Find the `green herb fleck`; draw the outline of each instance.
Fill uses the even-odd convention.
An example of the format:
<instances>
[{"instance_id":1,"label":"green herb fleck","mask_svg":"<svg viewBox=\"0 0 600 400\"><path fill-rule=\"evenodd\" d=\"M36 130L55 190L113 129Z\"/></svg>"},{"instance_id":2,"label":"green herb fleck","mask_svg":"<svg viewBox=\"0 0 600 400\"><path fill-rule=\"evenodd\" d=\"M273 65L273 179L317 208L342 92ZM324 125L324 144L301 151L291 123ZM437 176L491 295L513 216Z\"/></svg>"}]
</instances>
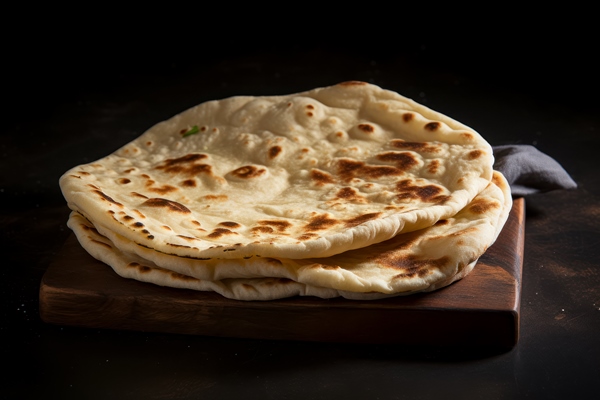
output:
<instances>
[{"instance_id":1,"label":"green herb fleck","mask_svg":"<svg viewBox=\"0 0 600 400\"><path fill-rule=\"evenodd\" d=\"M186 137L197 133L200 131L198 126L196 125L195 125L188 130L183 133L182 137Z\"/></svg>"}]
</instances>

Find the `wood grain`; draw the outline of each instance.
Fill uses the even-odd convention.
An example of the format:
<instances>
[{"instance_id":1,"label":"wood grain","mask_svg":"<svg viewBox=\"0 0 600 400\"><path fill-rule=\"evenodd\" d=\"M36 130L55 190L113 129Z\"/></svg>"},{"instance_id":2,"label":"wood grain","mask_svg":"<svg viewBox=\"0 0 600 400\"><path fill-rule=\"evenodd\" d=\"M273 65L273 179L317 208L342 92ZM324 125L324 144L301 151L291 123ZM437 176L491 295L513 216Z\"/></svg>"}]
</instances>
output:
<instances>
[{"instance_id":1,"label":"wood grain","mask_svg":"<svg viewBox=\"0 0 600 400\"><path fill-rule=\"evenodd\" d=\"M436 292L374 301L358 301L301 297L264 302L256 301L248 302L226 299L217 294L162 287L121 278L109 267L89 256L72 235L44 275L40 288L40 314L43 321L52 324L85 327L230 337L331 342L388 343L423 345L490 346L513 347L518 341L524 229L524 199L516 199L509 218L499 238L480 259L474 270L464 279Z\"/></svg>"}]
</instances>

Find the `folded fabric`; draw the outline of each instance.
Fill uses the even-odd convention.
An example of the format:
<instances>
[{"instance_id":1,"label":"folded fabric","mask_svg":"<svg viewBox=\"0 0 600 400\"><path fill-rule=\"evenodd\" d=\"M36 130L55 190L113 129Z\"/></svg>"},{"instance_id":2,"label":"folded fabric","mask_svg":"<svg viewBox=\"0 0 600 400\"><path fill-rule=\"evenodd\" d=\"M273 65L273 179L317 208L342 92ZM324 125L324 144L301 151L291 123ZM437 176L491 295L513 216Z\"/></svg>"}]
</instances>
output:
<instances>
[{"instance_id":1,"label":"folded fabric","mask_svg":"<svg viewBox=\"0 0 600 400\"><path fill-rule=\"evenodd\" d=\"M503 145L493 147L495 160L494 169L500 171L506 178L510 185L513 196L524 196L535 193L545 192L558 189L573 189L577 187L576 183L561 165L554 159L530 145Z\"/></svg>"}]
</instances>

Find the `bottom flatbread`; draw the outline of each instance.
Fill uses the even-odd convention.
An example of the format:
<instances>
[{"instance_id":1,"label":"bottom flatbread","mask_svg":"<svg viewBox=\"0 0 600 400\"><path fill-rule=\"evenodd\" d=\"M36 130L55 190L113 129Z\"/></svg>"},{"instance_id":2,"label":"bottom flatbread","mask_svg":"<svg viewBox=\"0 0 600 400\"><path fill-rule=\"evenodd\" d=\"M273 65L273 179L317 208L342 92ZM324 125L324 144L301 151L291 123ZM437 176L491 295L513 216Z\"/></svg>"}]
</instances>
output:
<instances>
[{"instance_id":1,"label":"bottom flatbread","mask_svg":"<svg viewBox=\"0 0 600 400\"><path fill-rule=\"evenodd\" d=\"M386 241L326 258L293 260L255 257L237 260L225 259L198 260L177 257L140 246L110 231L99 231L90 220L75 211L71 214L68 225L75 233L82 247L95 258L107 264L122 277L169 287L216 292L227 298L242 300L268 300L298 296L313 296L323 298L341 297L357 300L369 300L436 290L465 277L474 267L478 259L496 239L505 223L512 205L512 200L508 184L500 172L494 172L493 180L470 204L453 217L440 221L431 227L400 235Z\"/></svg>"}]
</instances>

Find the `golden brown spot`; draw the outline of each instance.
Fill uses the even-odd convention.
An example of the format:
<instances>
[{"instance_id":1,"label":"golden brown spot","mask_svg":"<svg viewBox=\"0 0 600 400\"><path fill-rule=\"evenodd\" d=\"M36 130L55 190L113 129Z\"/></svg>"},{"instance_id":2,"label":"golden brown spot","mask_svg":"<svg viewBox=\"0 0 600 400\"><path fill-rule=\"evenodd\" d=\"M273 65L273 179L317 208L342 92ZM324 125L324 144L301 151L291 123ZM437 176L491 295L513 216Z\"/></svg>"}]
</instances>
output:
<instances>
[{"instance_id":1,"label":"golden brown spot","mask_svg":"<svg viewBox=\"0 0 600 400\"><path fill-rule=\"evenodd\" d=\"M140 273L148 273L153 269L151 268L143 265L139 265L137 268Z\"/></svg>"},{"instance_id":2,"label":"golden brown spot","mask_svg":"<svg viewBox=\"0 0 600 400\"><path fill-rule=\"evenodd\" d=\"M184 245L176 244L167 242L166 244L172 247L180 248L184 248L189 249L193 247L186 245Z\"/></svg>"},{"instance_id":3,"label":"golden brown spot","mask_svg":"<svg viewBox=\"0 0 600 400\"><path fill-rule=\"evenodd\" d=\"M345 226L348 227L353 227L378 218L381 214L382 213L369 213L367 214L359 215L359 216L345 220L344 221Z\"/></svg>"},{"instance_id":4,"label":"golden brown spot","mask_svg":"<svg viewBox=\"0 0 600 400\"><path fill-rule=\"evenodd\" d=\"M312 169L310 173L311 179L314 181L317 186L322 186L326 184L333 184L335 181L333 177L329 174L323 171L316 169Z\"/></svg>"},{"instance_id":5,"label":"golden brown spot","mask_svg":"<svg viewBox=\"0 0 600 400\"><path fill-rule=\"evenodd\" d=\"M355 178L370 178L375 179L387 176L393 176L402 175L403 171L398 168L390 166L382 166L366 165L365 163L349 159L342 159L338 161L337 170L338 175L346 182L350 181Z\"/></svg>"},{"instance_id":6,"label":"golden brown spot","mask_svg":"<svg viewBox=\"0 0 600 400\"><path fill-rule=\"evenodd\" d=\"M436 259L419 259L413 255L400 255L395 251L390 251L382 254L376 258L376 262L385 267L400 270L404 272L394 276L395 279L411 278L417 276L423 277L431 273L432 269L441 269L449 263L450 259L447 255Z\"/></svg>"},{"instance_id":7,"label":"golden brown spot","mask_svg":"<svg viewBox=\"0 0 600 400\"><path fill-rule=\"evenodd\" d=\"M333 270L337 270L341 267L334 265L318 264L314 264L310 266L310 269L314 269Z\"/></svg>"},{"instance_id":8,"label":"golden brown spot","mask_svg":"<svg viewBox=\"0 0 600 400\"><path fill-rule=\"evenodd\" d=\"M504 181L498 173L494 172L492 178L492 182L497 186L501 188L505 185L505 183Z\"/></svg>"},{"instance_id":9,"label":"golden brown spot","mask_svg":"<svg viewBox=\"0 0 600 400\"><path fill-rule=\"evenodd\" d=\"M469 160L474 160L481 157L484 153L482 150L473 150L468 153L467 158Z\"/></svg>"},{"instance_id":10,"label":"golden brown spot","mask_svg":"<svg viewBox=\"0 0 600 400\"><path fill-rule=\"evenodd\" d=\"M356 197L357 197L358 192L353 188L349 187L345 187L343 188L342 188L337 192L336 197L340 199L352 199Z\"/></svg>"},{"instance_id":11,"label":"golden brown spot","mask_svg":"<svg viewBox=\"0 0 600 400\"><path fill-rule=\"evenodd\" d=\"M489 201L485 199L481 198L475 198L471 203L468 208L472 213L479 214L483 214L493 209L499 208L501 206L497 202L493 201Z\"/></svg>"},{"instance_id":12,"label":"golden brown spot","mask_svg":"<svg viewBox=\"0 0 600 400\"><path fill-rule=\"evenodd\" d=\"M460 136L468 140L472 140L474 138L473 134L466 132L465 133L461 133Z\"/></svg>"},{"instance_id":13,"label":"golden brown spot","mask_svg":"<svg viewBox=\"0 0 600 400\"><path fill-rule=\"evenodd\" d=\"M124 206L120 203L116 201L109 196L104 193L100 190L96 189L98 190L93 191L97 194L103 199L107 201L120 207L122 207Z\"/></svg>"},{"instance_id":14,"label":"golden brown spot","mask_svg":"<svg viewBox=\"0 0 600 400\"><path fill-rule=\"evenodd\" d=\"M206 154L192 153L182 157L166 160L160 165L155 168L165 172L192 176L205 173L210 174L212 170L212 166L205 164L198 164L197 161L202 160L208 157Z\"/></svg>"},{"instance_id":15,"label":"golden brown spot","mask_svg":"<svg viewBox=\"0 0 600 400\"><path fill-rule=\"evenodd\" d=\"M225 228L216 228L209 235L208 233L208 237L213 238L219 238L226 235L232 235L237 234L237 233Z\"/></svg>"},{"instance_id":16,"label":"golden brown spot","mask_svg":"<svg viewBox=\"0 0 600 400\"><path fill-rule=\"evenodd\" d=\"M252 233L258 234L262 233L263 234L269 234L274 233L274 229L268 226L256 226L258 227L253 227L251 230Z\"/></svg>"},{"instance_id":17,"label":"golden brown spot","mask_svg":"<svg viewBox=\"0 0 600 400\"><path fill-rule=\"evenodd\" d=\"M130 221L134 219L134 218L128 215L126 215L122 218L126 221Z\"/></svg>"},{"instance_id":18,"label":"golden brown spot","mask_svg":"<svg viewBox=\"0 0 600 400\"><path fill-rule=\"evenodd\" d=\"M403 121L406 123L407 123L413 120L414 118L414 114L412 113L404 113L402 116Z\"/></svg>"},{"instance_id":19,"label":"golden brown spot","mask_svg":"<svg viewBox=\"0 0 600 400\"><path fill-rule=\"evenodd\" d=\"M281 233L283 232L292 225L290 222L283 220L260 220L262 221L258 221L258 224L262 226L267 226L271 227L275 229L279 232Z\"/></svg>"},{"instance_id":20,"label":"golden brown spot","mask_svg":"<svg viewBox=\"0 0 600 400\"><path fill-rule=\"evenodd\" d=\"M430 185L420 186L413 185L410 180L402 180L396 185L396 189L399 193L396 197L399 201L406 200L420 200L424 202L430 202L440 204L442 204L448 200L450 196L442 195L444 191L442 187L431 184Z\"/></svg>"},{"instance_id":21,"label":"golden brown spot","mask_svg":"<svg viewBox=\"0 0 600 400\"><path fill-rule=\"evenodd\" d=\"M440 151L440 148L432 144L423 142L407 142L403 140L399 139L394 139L389 142L392 147L403 149L424 153L436 153Z\"/></svg>"},{"instance_id":22,"label":"golden brown spot","mask_svg":"<svg viewBox=\"0 0 600 400\"><path fill-rule=\"evenodd\" d=\"M154 143L151 141L147 141L146 144L148 146L150 146Z\"/></svg>"},{"instance_id":23,"label":"golden brown spot","mask_svg":"<svg viewBox=\"0 0 600 400\"><path fill-rule=\"evenodd\" d=\"M263 258L264 261L270 264L277 265L283 265L282 261L281 260L269 257L265 258Z\"/></svg>"},{"instance_id":24,"label":"golden brown spot","mask_svg":"<svg viewBox=\"0 0 600 400\"><path fill-rule=\"evenodd\" d=\"M332 218L327 214L321 214L311 218L308 223L304 226L304 230L309 232L314 231L324 230L332 227L338 224L340 221Z\"/></svg>"},{"instance_id":25,"label":"golden brown spot","mask_svg":"<svg viewBox=\"0 0 600 400\"><path fill-rule=\"evenodd\" d=\"M148 197L142 194L135 192L131 192L130 194L134 196L139 197L144 199L148 199Z\"/></svg>"},{"instance_id":26,"label":"golden brown spot","mask_svg":"<svg viewBox=\"0 0 600 400\"><path fill-rule=\"evenodd\" d=\"M80 173L78 174L86 176L91 174L90 173L83 171L78 172Z\"/></svg>"},{"instance_id":27,"label":"golden brown spot","mask_svg":"<svg viewBox=\"0 0 600 400\"><path fill-rule=\"evenodd\" d=\"M170 226L165 225L163 225L162 228L169 231L173 230L169 227Z\"/></svg>"},{"instance_id":28,"label":"golden brown spot","mask_svg":"<svg viewBox=\"0 0 600 400\"><path fill-rule=\"evenodd\" d=\"M212 174L212 167L207 164L194 164L187 167L177 166L171 167L168 172L179 173L189 176L194 176L202 174Z\"/></svg>"},{"instance_id":29,"label":"golden brown spot","mask_svg":"<svg viewBox=\"0 0 600 400\"><path fill-rule=\"evenodd\" d=\"M138 217L144 219L142 218L146 218L146 216L138 210L134 209L133 212L137 214Z\"/></svg>"},{"instance_id":30,"label":"golden brown spot","mask_svg":"<svg viewBox=\"0 0 600 400\"><path fill-rule=\"evenodd\" d=\"M178 190L178 188L167 184L159 187L149 187L148 190L159 194L166 194Z\"/></svg>"},{"instance_id":31,"label":"golden brown spot","mask_svg":"<svg viewBox=\"0 0 600 400\"><path fill-rule=\"evenodd\" d=\"M266 170L263 168L258 168L254 166L250 165L248 166L244 166L237 169L231 172L231 174L239 178L248 179L256 178L266 173Z\"/></svg>"},{"instance_id":32,"label":"golden brown spot","mask_svg":"<svg viewBox=\"0 0 600 400\"><path fill-rule=\"evenodd\" d=\"M136 170L134 169L136 168L130 168L128 169L123 171L123 173L129 173Z\"/></svg>"},{"instance_id":33,"label":"golden brown spot","mask_svg":"<svg viewBox=\"0 0 600 400\"><path fill-rule=\"evenodd\" d=\"M378 160L386 162L390 162L394 163L396 167L403 171L406 171L418 165L418 160L411 153L405 152L388 152L384 153L381 153L376 156Z\"/></svg>"},{"instance_id":34,"label":"golden brown spot","mask_svg":"<svg viewBox=\"0 0 600 400\"><path fill-rule=\"evenodd\" d=\"M206 195L201 198L205 200L226 201L229 198L225 195Z\"/></svg>"},{"instance_id":35,"label":"golden brown spot","mask_svg":"<svg viewBox=\"0 0 600 400\"><path fill-rule=\"evenodd\" d=\"M81 228L87 231L90 231L94 233L95 234L100 236L100 234L95 227L91 227L87 225L83 224L80 224Z\"/></svg>"},{"instance_id":36,"label":"golden brown spot","mask_svg":"<svg viewBox=\"0 0 600 400\"><path fill-rule=\"evenodd\" d=\"M304 241L312 239L315 237L318 237L318 235L313 233L307 233L298 237L297 239L301 241Z\"/></svg>"},{"instance_id":37,"label":"golden brown spot","mask_svg":"<svg viewBox=\"0 0 600 400\"><path fill-rule=\"evenodd\" d=\"M284 285L293 283L294 281L290 279L286 278L273 278L264 282L264 286Z\"/></svg>"},{"instance_id":38,"label":"golden brown spot","mask_svg":"<svg viewBox=\"0 0 600 400\"><path fill-rule=\"evenodd\" d=\"M180 235L176 235L176 236L186 240L189 241L193 241L197 240L197 238L188 236Z\"/></svg>"},{"instance_id":39,"label":"golden brown spot","mask_svg":"<svg viewBox=\"0 0 600 400\"><path fill-rule=\"evenodd\" d=\"M274 146L270 148L268 152L269 158L273 159L281 153L282 149L280 146Z\"/></svg>"},{"instance_id":40,"label":"golden brown spot","mask_svg":"<svg viewBox=\"0 0 600 400\"><path fill-rule=\"evenodd\" d=\"M141 222L136 222L132 224L132 226L140 228L145 226L144 225L142 222Z\"/></svg>"},{"instance_id":41,"label":"golden brown spot","mask_svg":"<svg viewBox=\"0 0 600 400\"><path fill-rule=\"evenodd\" d=\"M147 273L151 271L153 269L147 266L141 265L138 267L138 271L141 273Z\"/></svg>"},{"instance_id":42,"label":"golden brown spot","mask_svg":"<svg viewBox=\"0 0 600 400\"><path fill-rule=\"evenodd\" d=\"M435 174L439 169L440 165L440 161L436 159L430 162L427 167L427 171L432 174Z\"/></svg>"},{"instance_id":43,"label":"golden brown spot","mask_svg":"<svg viewBox=\"0 0 600 400\"><path fill-rule=\"evenodd\" d=\"M438 130L441 126L442 125L438 122L428 122L424 127L425 129L430 131L434 131Z\"/></svg>"},{"instance_id":44,"label":"golden brown spot","mask_svg":"<svg viewBox=\"0 0 600 400\"><path fill-rule=\"evenodd\" d=\"M141 204L150 207L161 207L169 209L171 211L187 214L192 213L189 209L183 205L174 201L161 198L150 198Z\"/></svg>"},{"instance_id":45,"label":"golden brown spot","mask_svg":"<svg viewBox=\"0 0 600 400\"><path fill-rule=\"evenodd\" d=\"M197 183L195 179L186 179L180 183L181 186L186 187L196 187L197 185Z\"/></svg>"},{"instance_id":46,"label":"golden brown spot","mask_svg":"<svg viewBox=\"0 0 600 400\"><path fill-rule=\"evenodd\" d=\"M170 272L170 276L174 279L176 280L187 281L199 281L199 279L186 275L180 273L174 272Z\"/></svg>"},{"instance_id":47,"label":"golden brown spot","mask_svg":"<svg viewBox=\"0 0 600 400\"><path fill-rule=\"evenodd\" d=\"M372 125L368 124L359 124L357 128L366 133L372 133L376 130L375 129Z\"/></svg>"},{"instance_id":48,"label":"golden brown spot","mask_svg":"<svg viewBox=\"0 0 600 400\"><path fill-rule=\"evenodd\" d=\"M308 109L312 109L311 110L315 108L313 105L309 104L310 105L306 105L307 110Z\"/></svg>"},{"instance_id":49,"label":"golden brown spot","mask_svg":"<svg viewBox=\"0 0 600 400\"><path fill-rule=\"evenodd\" d=\"M314 116L313 115L313 113L311 112L307 112L306 115L310 117Z\"/></svg>"},{"instance_id":50,"label":"golden brown spot","mask_svg":"<svg viewBox=\"0 0 600 400\"><path fill-rule=\"evenodd\" d=\"M223 221L225 222L221 222L217 225L223 226L234 229L235 228L239 228L242 226L239 223L231 221Z\"/></svg>"},{"instance_id":51,"label":"golden brown spot","mask_svg":"<svg viewBox=\"0 0 600 400\"><path fill-rule=\"evenodd\" d=\"M384 208L386 210L393 210L398 211L404 209L404 207L400 206L393 205L389 205Z\"/></svg>"},{"instance_id":52,"label":"golden brown spot","mask_svg":"<svg viewBox=\"0 0 600 400\"><path fill-rule=\"evenodd\" d=\"M356 189L349 187L342 187L336 194L336 199L342 200L350 202L362 203L366 203L369 201L365 197L360 195Z\"/></svg>"},{"instance_id":53,"label":"golden brown spot","mask_svg":"<svg viewBox=\"0 0 600 400\"><path fill-rule=\"evenodd\" d=\"M424 268L422 269L418 269L408 270L407 272L395 275L392 279L396 279L411 278L416 277L414 276L424 277L431 273L430 271Z\"/></svg>"},{"instance_id":54,"label":"golden brown spot","mask_svg":"<svg viewBox=\"0 0 600 400\"><path fill-rule=\"evenodd\" d=\"M147 273L151 271L152 269L152 268L140 264L136 262L132 262L127 265L127 267L134 268L135 268L141 273Z\"/></svg>"}]
</instances>

